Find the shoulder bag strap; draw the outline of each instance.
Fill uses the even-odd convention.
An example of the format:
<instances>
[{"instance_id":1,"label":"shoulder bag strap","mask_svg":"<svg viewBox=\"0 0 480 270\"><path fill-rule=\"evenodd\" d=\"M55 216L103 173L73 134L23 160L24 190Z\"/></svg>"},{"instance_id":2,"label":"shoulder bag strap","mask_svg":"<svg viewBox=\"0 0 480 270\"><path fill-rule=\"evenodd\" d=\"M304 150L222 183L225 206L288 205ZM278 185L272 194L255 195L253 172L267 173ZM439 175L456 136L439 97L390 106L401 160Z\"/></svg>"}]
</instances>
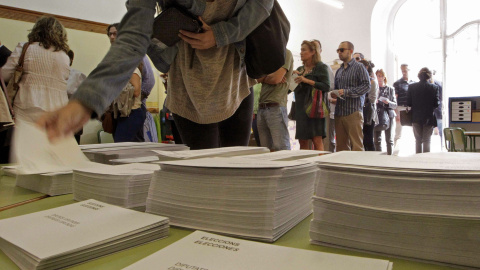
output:
<instances>
[{"instance_id":1,"label":"shoulder bag strap","mask_svg":"<svg viewBox=\"0 0 480 270\"><path fill-rule=\"evenodd\" d=\"M23 74L23 67L25 55L28 48L30 44L28 41L27 43L25 43L22 49L22 52L20 56L19 61L16 67L12 78L9 83L13 84L14 89L16 89L15 93L11 99L11 104L9 105L13 107L14 101L19 90L19 86L18 84L20 81ZM17 74L19 74L18 78L17 79Z\"/></svg>"},{"instance_id":2,"label":"shoulder bag strap","mask_svg":"<svg viewBox=\"0 0 480 270\"><path fill-rule=\"evenodd\" d=\"M28 48L30 44L31 43L25 43L22 49L22 51L21 55L19 59L19 61L16 68L17 71L22 71L23 73L23 67L25 55ZM19 81L20 77L18 80Z\"/></svg>"}]
</instances>

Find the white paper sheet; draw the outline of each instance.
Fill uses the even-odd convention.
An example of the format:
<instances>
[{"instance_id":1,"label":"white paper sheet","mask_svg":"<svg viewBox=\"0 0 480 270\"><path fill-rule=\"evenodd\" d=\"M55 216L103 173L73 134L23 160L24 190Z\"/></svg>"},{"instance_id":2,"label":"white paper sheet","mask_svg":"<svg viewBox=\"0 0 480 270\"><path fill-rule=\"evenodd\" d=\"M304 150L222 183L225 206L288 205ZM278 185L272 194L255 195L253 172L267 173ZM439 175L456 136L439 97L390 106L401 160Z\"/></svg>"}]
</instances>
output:
<instances>
[{"instance_id":1,"label":"white paper sheet","mask_svg":"<svg viewBox=\"0 0 480 270\"><path fill-rule=\"evenodd\" d=\"M293 269L312 270L349 270L353 269L360 270L390 270L392 265L389 261L384 260L365 258L313 251L277 246L232 238L199 231L197 231L140 261L125 268L126 270L165 269L187 269L232 270L257 269L270 270L289 270Z\"/></svg>"},{"instance_id":2,"label":"white paper sheet","mask_svg":"<svg viewBox=\"0 0 480 270\"><path fill-rule=\"evenodd\" d=\"M19 164L18 171L21 174L34 174L71 171L74 168L80 168L90 166L95 166L85 156L80 150L73 136L64 138L54 143L50 142L45 131L40 129L32 123L21 121L17 121L13 142L13 159Z\"/></svg>"}]
</instances>

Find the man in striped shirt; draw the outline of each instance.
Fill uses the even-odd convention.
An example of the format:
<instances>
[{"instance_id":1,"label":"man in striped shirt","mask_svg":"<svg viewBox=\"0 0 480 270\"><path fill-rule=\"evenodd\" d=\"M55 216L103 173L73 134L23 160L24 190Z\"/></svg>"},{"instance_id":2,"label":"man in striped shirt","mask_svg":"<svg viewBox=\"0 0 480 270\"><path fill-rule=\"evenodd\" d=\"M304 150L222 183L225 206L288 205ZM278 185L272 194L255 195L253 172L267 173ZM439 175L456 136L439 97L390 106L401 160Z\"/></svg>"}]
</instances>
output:
<instances>
[{"instance_id":1,"label":"man in striped shirt","mask_svg":"<svg viewBox=\"0 0 480 270\"><path fill-rule=\"evenodd\" d=\"M335 109L335 128L337 144L337 151L351 150L356 151L364 151L363 142L363 109L365 98L365 94L370 90L370 81L368 73L365 67L360 63L355 61L352 57L354 46L350 41L344 41L339 46L337 50L339 59L343 61L343 65L337 70L335 77L335 88L338 92L334 91L331 96L339 96Z\"/></svg>"}]
</instances>

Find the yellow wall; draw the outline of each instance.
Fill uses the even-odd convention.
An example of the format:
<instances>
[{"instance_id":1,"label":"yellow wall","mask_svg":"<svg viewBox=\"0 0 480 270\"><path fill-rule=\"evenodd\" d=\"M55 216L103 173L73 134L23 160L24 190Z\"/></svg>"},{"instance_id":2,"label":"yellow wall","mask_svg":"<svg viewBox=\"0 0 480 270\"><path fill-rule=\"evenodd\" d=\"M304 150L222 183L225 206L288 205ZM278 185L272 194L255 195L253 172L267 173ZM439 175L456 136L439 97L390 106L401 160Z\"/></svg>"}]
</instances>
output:
<instances>
[{"instance_id":1,"label":"yellow wall","mask_svg":"<svg viewBox=\"0 0 480 270\"><path fill-rule=\"evenodd\" d=\"M71 29L67 29L69 44L70 48L75 52L75 56L72 68L76 69L88 75L97 65L103 58L110 46L109 40L105 34L94 33ZM0 23L2 30L0 38L0 42L12 50L13 50L18 43L27 41L27 37L29 30L33 27L33 23L19 21L0 18ZM81 144L97 143L97 132L101 127L100 122L93 120L84 127L84 133L81 138ZM157 83L147 101L149 107L161 108L165 99L164 88L161 83ZM154 69L155 73L156 82L159 82L158 70Z\"/></svg>"}]
</instances>

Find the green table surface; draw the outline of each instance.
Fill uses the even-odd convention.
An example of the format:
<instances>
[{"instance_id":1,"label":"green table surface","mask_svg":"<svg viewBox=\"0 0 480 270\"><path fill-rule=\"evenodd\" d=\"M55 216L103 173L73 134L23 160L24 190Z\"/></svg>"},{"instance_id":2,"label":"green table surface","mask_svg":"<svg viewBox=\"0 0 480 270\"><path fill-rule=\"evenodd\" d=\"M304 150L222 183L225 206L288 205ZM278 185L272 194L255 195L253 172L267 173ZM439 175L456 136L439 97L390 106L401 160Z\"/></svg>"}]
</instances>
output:
<instances>
[{"instance_id":1,"label":"green table surface","mask_svg":"<svg viewBox=\"0 0 480 270\"><path fill-rule=\"evenodd\" d=\"M382 259L393 261L393 270L440 270L455 269L450 267L431 264L384 256L376 255L360 252L329 247L319 246L310 244L308 234L311 216L304 220L274 243L275 245L305 249L340 254ZM176 227L171 227L169 236L164 239L152 242L123 251L74 266L68 269L103 269L121 269L153 253L190 234L193 230L184 229ZM3 219L26 214L49 209L74 203L73 195L66 195L51 197L19 206L0 212L0 219ZM15 269L20 269L0 250L0 269L4 270Z\"/></svg>"},{"instance_id":2,"label":"green table surface","mask_svg":"<svg viewBox=\"0 0 480 270\"><path fill-rule=\"evenodd\" d=\"M15 186L15 179L14 177L2 175L0 178L0 208L7 206L16 204L24 202L32 199L39 198L46 195L45 194Z\"/></svg>"}]
</instances>

